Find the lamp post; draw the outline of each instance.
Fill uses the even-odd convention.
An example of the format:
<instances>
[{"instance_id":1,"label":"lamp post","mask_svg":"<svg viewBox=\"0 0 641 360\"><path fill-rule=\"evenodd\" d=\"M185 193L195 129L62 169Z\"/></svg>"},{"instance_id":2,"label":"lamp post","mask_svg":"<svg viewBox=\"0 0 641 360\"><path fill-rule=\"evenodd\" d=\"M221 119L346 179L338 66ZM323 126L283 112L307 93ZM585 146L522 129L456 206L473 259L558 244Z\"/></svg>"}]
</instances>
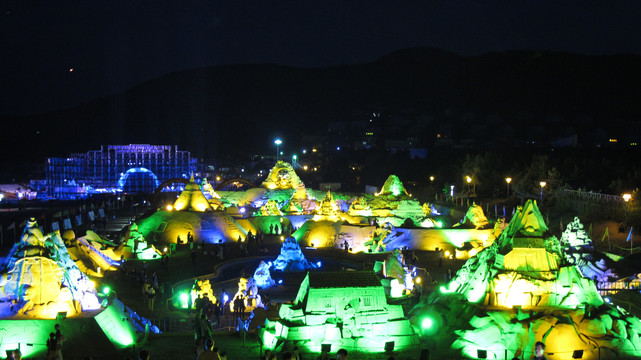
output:
<instances>
[{"instance_id":1,"label":"lamp post","mask_svg":"<svg viewBox=\"0 0 641 360\"><path fill-rule=\"evenodd\" d=\"M544 181L540 181L539 185L540 185L541 190L540 191L540 201L542 205L543 197L543 188L548 184Z\"/></svg>"},{"instance_id":2,"label":"lamp post","mask_svg":"<svg viewBox=\"0 0 641 360\"><path fill-rule=\"evenodd\" d=\"M627 213L628 203L632 196L631 194L627 193L626 193L622 195L622 196L625 202L625 206L624 225L624 229L627 225Z\"/></svg>"},{"instance_id":3,"label":"lamp post","mask_svg":"<svg viewBox=\"0 0 641 360\"><path fill-rule=\"evenodd\" d=\"M509 190L510 184L512 180L512 178L510 177L506 177L505 179L507 186L507 198L509 198Z\"/></svg>"},{"instance_id":4,"label":"lamp post","mask_svg":"<svg viewBox=\"0 0 641 360\"><path fill-rule=\"evenodd\" d=\"M277 148L276 156L276 160L278 161L279 155L279 148L282 143L282 140L280 139L275 139L274 143L276 144Z\"/></svg>"},{"instance_id":5,"label":"lamp post","mask_svg":"<svg viewBox=\"0 0 641 360\"><path fill-rule=\"evenodd\" d=\"M471 176L467 175L466 174L465 178L468 195L468 197L476 196L475 195L475 184L472 183L473 179Z\"/></svg>"}]
</instances>

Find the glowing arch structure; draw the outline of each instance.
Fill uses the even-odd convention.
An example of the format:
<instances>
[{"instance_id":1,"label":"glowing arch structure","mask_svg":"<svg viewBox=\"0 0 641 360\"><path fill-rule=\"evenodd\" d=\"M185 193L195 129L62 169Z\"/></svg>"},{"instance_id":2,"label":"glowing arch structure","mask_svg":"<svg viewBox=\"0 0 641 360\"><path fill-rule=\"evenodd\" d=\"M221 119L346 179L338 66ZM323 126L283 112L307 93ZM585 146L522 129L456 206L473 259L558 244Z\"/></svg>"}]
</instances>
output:
<instances>
[{"instance_id":1,"label":"glowing arch structure","mask_svg":"<svg viewBox=\"0 0 641 360\"><path fill-rule=\"evenodd\" d=\"M215 190L217 191L221 191L225 187L236 182L241 184L246 185L250 188L256 188L257 186L252 182L246 179L242 178L230 178L232 179L227 179L222 182L216 186Z\"/></svg>"},{"instance_id":2,"label":"glowing arch structure","mask_svg":"<svg viewBox=\"0 0 641 360\"><path fill-rule=\"evenodd\" d=\"M125 185L127 182L128 177L132 174L141 173L145 174L149 174L152 178L154 182L154 187L157 188L160 184L160 183L157 177L153 172L146 168L139 167L137 168L131 168L126 171L126 172L122 174L118 181L118 188L122 190L124 189Z\"/></svg>"},{"instance_id":3,"label":"glowing arch structure","mask_svg":"<svg viewBox=\"0 0 641 360\"><path fill-rule=\"evenodd\" d=\"M181 178L172 178L161 183L150 197L150 200L153 204L158 205L158 202L163 189L173 184L182 184L186 185L189 183L189 179Z\"/></svg>"}]
</instances>

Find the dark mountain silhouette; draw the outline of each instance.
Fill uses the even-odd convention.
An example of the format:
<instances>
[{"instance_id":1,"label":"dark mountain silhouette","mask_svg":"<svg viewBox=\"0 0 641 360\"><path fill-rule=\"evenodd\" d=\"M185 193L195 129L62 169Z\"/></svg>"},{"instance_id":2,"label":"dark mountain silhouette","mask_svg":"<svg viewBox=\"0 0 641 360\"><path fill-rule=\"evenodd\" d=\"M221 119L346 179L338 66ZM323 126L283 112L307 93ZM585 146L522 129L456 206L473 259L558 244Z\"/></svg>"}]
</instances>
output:
<instances>
[{"instance_id":1,"label":"dark mountain silhouette","mask_svg":"<svg viewBox=\"0 0 641 360\"><path fill-rule=\"evenodd\" d=\"M587 127L596 126L607 128L613 119L636 120L641 114L641 58L636 55L594 56L532 51L516 51L465 57L432 48L414 48L394 52L371 63L322 68L297 68L267 64L217 66L173 73L145 82L119 95L103 98L69 109L31 116L3 118L2 122L7 135L2 150L4 163L23 160L44 161L47 156L63 156L70 152L85 152L105 144L149 143L158 144L176 144L200 157L212 157L228 152L272 152L274 135L284 136L291 144L303 134L324 134L330 122L354 120L358 112L381 108L391 112L407 109L422 113L437 114L452 108L477 114L499 114L518 127L518 113L528 112L535 118L556 114L566 119L559 126Z\"/></svg>"}]
</instances>

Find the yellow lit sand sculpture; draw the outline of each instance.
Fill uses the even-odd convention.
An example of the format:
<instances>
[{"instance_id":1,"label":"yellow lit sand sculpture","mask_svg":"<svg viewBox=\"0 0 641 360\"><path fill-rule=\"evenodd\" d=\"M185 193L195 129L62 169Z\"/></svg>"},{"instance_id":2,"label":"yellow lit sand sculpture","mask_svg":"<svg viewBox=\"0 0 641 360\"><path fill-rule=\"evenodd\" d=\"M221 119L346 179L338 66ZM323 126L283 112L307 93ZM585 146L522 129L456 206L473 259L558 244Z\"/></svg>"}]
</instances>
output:
<instances>
[{"instance_id":1,"label":"yellow lit sand sculpture","mask_svg":"<svg viewBox=\"0 0 641 360\"><path fill-rule=\"evenodd\" d=\"M471 228L480 229L486 228L490 225L488 220L483 211L482 207L476 204L469 207L464 219L459 223L455 224L455 227L459 226Z\"/></svg>"},{"instance_id":2,"label":"yellow lit sand sculpture","mask_svg":"<svg viewBox=\"0 0 641 360\"><path fill-rule=\"evenodd\" d=\"M191 297L192 299L203 298L207 297L212 303L216 303L217 299L214 295L209 279L204 280L195 280L194 287L193 285Z\"/></svg>"},{"instance_id":3,"label":"yellow lit sand sculpture","mask_svg":"<svg viewBox=\"0 0 641 360\"><path fill-rule=\"evenodd\" d=\"M584 277L576 266L568 263L557 238L550 233L534 201L528 200L516 213L509 225L492 245L470 258L449 284L433 295L425 306L415 309L412 319L435 348L444 353L451 343L451 350L469 358L485 357L490 358L531 358L535 341L546 342L546 355L548 359L569 359L579 353L583 359L636 358L640 356L641 342L638 335L641 330L641 321L620 309L605 303L598 293L593 281Z\"/></svg>"},{"instance_id":4,"label":"yellow lit sand sculpture","mask_svg":"<svg viewBox=\"0 0 641 360\"><path fill-rule=\"evenodd\" d=\"M262 187L269 189L296 189L301 183L300 179L295 172L293 168L289 163L282 161L278 161L275 165L271 170L265 181L262 183Z\"/></svg>"},{"instance_id":5,"label":"yellow lit sand sculpture","mask_svg":"<svg viewBox=\"0 0 641 360\"><path fill-rule=\"evenodd\" d=\"M253 278L249 278L241 277L238 283L238 290L230 303L230 310L233 312L239 301L242 301L245 307L245 312L250 312L258 307L263 307L260 294L258 292L258 287L256 283Z\"/></svg>"},{"instance_id":6,"label":"yellow lit sand sculpture","mask_svg":"<svg viewBox=\"0 0 641 360\"><path fill-rule=\"evenodd\" d=\"M124 247L124 242L119 246L107 240L103 239L97 234L91 230L87 230L86 235L76 239L74 233L73 240L69 245L67 249L69 254L83 273L93 277L103 277L106 271L117 271L121 257L128 258L131 256L123 251Z\"/></svg>"},{"instance_id":7,"label":"yellow lit sand sculpture","mask_svg":"<svg viewBox=\"0 0 641 360\"><path fill-rule=\"evenodd\" d=\"M140 221L138 230L147 242L155 244L157 248L162 248L165 244L181 242L186 244L189 233L197 241L208 243L219 243L229 241L237 241L239 237L245 239L249 230L256 234L256 230L248 222L244 228L232 217L224 211L214 211L205 197L199 186L194 180L192 175L192 178L172 207L158 211L149 217Z\"/></svg>"},{"instance_id":8,"label":"yellow lit sand sculpture","mask_svg":"<svg viewBox=\"0 0 641 360\"><path fill-rule=\"evenodd\" d=\"M361 196L354 199L352 202L348 211L348 214L354 216L366 216L364 217L372 216L372 210L367 201L365 197Z\"/></svg>"},{"instance_id":9,"label":"yellow lit sand sculpture","mask_svg":"<svg viewBox=\"0 0 641 360\"><path fill-rule=\"evenodd\" d=\"M11 317L20 318L45 319L55 319L58 313L65 313L69 316L77 315L83 311L100 309L100 305L97 298L93 283L83 274L70 257L58 231L45 235L39 229L36 221L32 218L28 223L19 241L14 245L2 266L0 273L0 313L5 318Z\"/></svg>"},{"instance_id":10,"label":"yellow lit sand sculpture","mask_svg":"<svg viewBox=\"0 0 641 360\"><path fill-rule=\"evenodd\" d=\"M207 180L206 178L203 178L201 185L202 188L205 193L209 194L209 195L211 199L220 199L221 197L217 194L212 186Z\"/></svg>"},{"instance_id":11,"label":"yellow lit sand sculpture","mask_svg":"<svg viewBox=\"0 0 641 360\"><path fill-rule=\"evenodd\" d=\"M277 202L273 200L268 200L267 203L260 208L260 215L263 216L282 216L283 214L280 209Z\"/></svg>"},{"instance_id":12,"label":"yellow lit sand sculpture","mask_svg":"<svg viewBox=\"0 0 641 360\"><path fill-rule=\"evenodd\" d=\"M192 173L189 183L185 187L185 188L175 202L172 208L178 211L191 211L204 212L213 210L210 205L209 202L204 195L199 185L195 181Z\"/></svg>"},{"instance_id":13,"label":"yellow lit sand sculpture","mask_svg":"<svg viewBox=\"0 0 641 360\"><path fill-rule=\"evenodd\" d=\"M28 223L20 239L13 247L0 268L0 352L5 353L9 350L20 349L24 357L29 359L44 358L47 351L46 340L50 332L54 331L54 325L59 325L66 338L65 345L65 357L82 358L87 354L85 349L92 349L108 357L116 358L121 349L139 345L146 333L152 332L159 333L158 328L125 306L110 294L107 299L99 302L94 285L80 270L67 251L58 231L44 235L38 227L33 217ZM74 240L73 234L67 234L66 239Z\"/></svg>"},{"instance_id":14,"label":"yellow lit sand sculpture","mask_svg":"<svg viewBox=\"0 0 641 360\"><path fill-rule=\"evenodd\" d=\"M340 210L337 204L334 200L332 195L330 191L328 191L324 198L321 200L320 205L316 208L315 212L316 214L313 219L315 221L323 220L334 221L339 221L340 217Z\"/></svg>"}]
</instances>

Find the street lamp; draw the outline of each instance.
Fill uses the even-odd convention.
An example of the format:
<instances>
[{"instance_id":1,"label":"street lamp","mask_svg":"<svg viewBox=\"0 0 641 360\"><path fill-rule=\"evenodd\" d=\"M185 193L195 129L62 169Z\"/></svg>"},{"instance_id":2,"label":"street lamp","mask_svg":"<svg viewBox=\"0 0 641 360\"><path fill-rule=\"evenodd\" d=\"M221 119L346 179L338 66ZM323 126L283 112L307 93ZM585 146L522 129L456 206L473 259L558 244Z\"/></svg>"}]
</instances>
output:
<instances>
[{"instance_id":1,"label":"street lamp","mask_svg":"<svg viewBox=\"0 0 641 360\"><path fill-rule=\"evenodd\" d=\"M475 183L472 183L473 178L471 176L467 175L465 177L466 184L467 183L466 187L467 187L468 196L476 196L475 191Z\"/></svg>"},{"instance_id":2,"label":"street lamp","mask_svg":"<svg viewBox=\"0 0 641 360\"><path fill-rule=\"evenodd\" d=\"M279 148L282 143L282 140L280 139L275 139L274 143L276 144L277 148L276 156L276 160L278 161L279 153Z\"/></svg>"},{"instance_id":3,"label":"street lamp","mask_svg":"<svg viewBox=\"0 0 641 360\"><path fill-rule=\"evenodd\" d=\"M512 180L512 178L510 177L506 177L505 179L507 186L507 196L509 199L509 187Z\"/></svg>"},{"instance_id":4,"label":"street lamp","mask_svg":"<svg viewBox=\"0 0 641 360\"><path fill-rule=\"evenodd\" d=\"M540 195L540 201L542 205L543 195L543 188L548 184L544 181L541 181L539 184L541 188Z\"/></svg>"},{"instance_id":5,"label":"street lamp","mask_svg":"<svg viewBox=\"0 0 641 360\"><path fill-rule=\"evenodd\" d=\"M434 176L430 176L429 178L431 182L433 182L435 178Z\"/></svg>"},{"instance_id":6,"label":"street lamp","mask_svg":"<svg viewBox=\"0 0 641 360\"><path fill-rule=\"evenodd\" d=\"M624 228L627 224L627 213L628 203L632 196L631 194L627 193L626 193L622 195L622 196L625 202L625 209L624 224Z\"/></svg>"}]
</instances>

